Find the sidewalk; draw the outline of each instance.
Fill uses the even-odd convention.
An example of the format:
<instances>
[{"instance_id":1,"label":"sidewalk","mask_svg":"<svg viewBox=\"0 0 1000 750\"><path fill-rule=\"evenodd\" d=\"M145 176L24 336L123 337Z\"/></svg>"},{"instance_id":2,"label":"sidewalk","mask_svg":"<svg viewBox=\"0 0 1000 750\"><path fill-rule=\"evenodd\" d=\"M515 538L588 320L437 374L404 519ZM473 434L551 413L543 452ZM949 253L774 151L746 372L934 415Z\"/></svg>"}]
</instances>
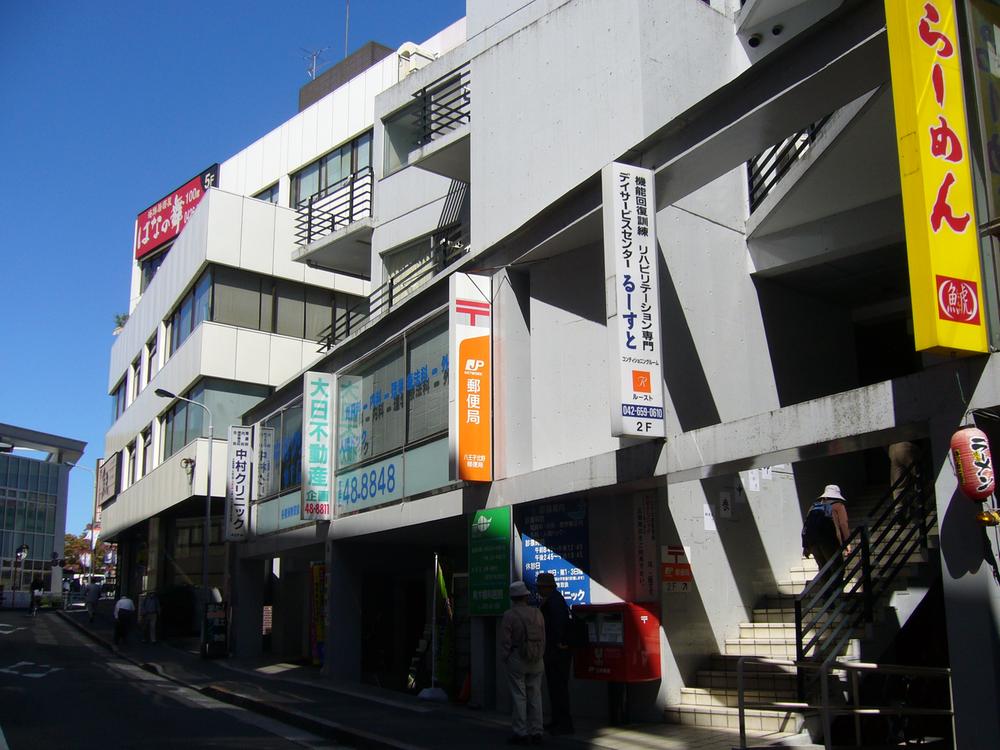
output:
<instances>
[{"instance_id":1,"label":"sidewalk","mask_svg":"<svg viewBox=\"0 0 1000 750\"><path fill-rule=\"evenodd\" d=\"M140 642L138 632L132 632L129 643L117 650L117 656L211 697L355 747L400 750L428 750L468 748L483 750L506 748L510 731L509 716L445 704L427 703L409 695L360 684L342 684L319 675L318 670L271 662L247 663L232 659L206 660L199 657L197 639L149 644ZM573 737L546 737L544 747L563 750L640 748L644 750L730 750L738 745L738 735L730 731L665 724L639 724L622 727L607 727L580 719ZM111 602L102 602L94 623L89 623L85 612L79 610L59 611L58 615L112 651ZM765 746L785 736L748 733L752 747Z\"/></svg>"}]
</instances>

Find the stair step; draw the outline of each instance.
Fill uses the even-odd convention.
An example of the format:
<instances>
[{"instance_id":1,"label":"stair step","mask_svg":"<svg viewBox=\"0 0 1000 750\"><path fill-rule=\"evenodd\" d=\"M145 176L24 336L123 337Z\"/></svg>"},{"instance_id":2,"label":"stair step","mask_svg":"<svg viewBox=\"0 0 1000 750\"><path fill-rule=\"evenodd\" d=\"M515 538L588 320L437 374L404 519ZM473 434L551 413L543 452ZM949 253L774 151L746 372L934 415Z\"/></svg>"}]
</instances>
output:
<instances>
[{"instance_id":1,"label":"stair step","mask_svg":"<svg viewBox=\"0 0 1000 750\"><path fill-rule=\"evenodd\" d=\"M744 675L754 674L783 676L788 675L795 676L795 668L791 666L765 663L744 662ZM728 672L735 676L737 672L737 665L740 654L712 654L708 665L709 671ZM786 657L770 657L774 658L783 659Z\"/></svg>"},{"instance_id":2,"label":"stair step","mask_svg":"<svg viewBox=\"0 0 1000 750\"><path fill-rule=\"evenodd\" d=\"M797 678L794 672L776 671L766 671L750 669L750 665L745 665L744 672L744 686L746 690L771 690L783 695L789 695L794 696L797 690ZM711 669L699 670L696 675L697 687L720 690L737 690L738 677L734 660L732 669Z\"/></svg>"},{"instance_id":3,"label":"stair step","mask_svg":"<svg viewBox=\"0 0 1000 750\"><path fill-rule=\"evenodd\" d=\"M681 705L688 706L730 707L738 708L738 689L714 688L681 688ZM744 687L744 700L746 704L784 703L797 701L795 689L775 690L768 690Z\"/></svg>"},{"instance_id":4,"label":"stair step","mask_svg":"<svg viewBox=\"0 0 1000 750\"><path fill-rule=\"evenodd\" d=\"M756 638L754 639L726 639L725 644L725 654L730 655L742 655L772 657L786 659L796 659L796 645L794 639L766 639Z\"/></svg>"},{"instance_id":5,"label":"stair step","mask_svg":"<svg viewBox=\"0 0 1000 750\"><path fill-rule=\"evenodd\" d=\"M688 706L678 706L665 709L664 716L666 722L683 725L735 729L739 729L739 712L737 708L726 707ZM748 709L745 713L746 728L751 731L776 732L796 734L802 729L804 718L800 713L789 711L752 710Z\"/></svg>"},{"instance_id":6,"label":"stair step","mask_svg":"<svg viewBox=\"0 0 1000 750\"><path fill-rule=\"evenodd\" d=\"M795 612L794 608L755 608L752 612L753 623L790 623L794 624L795 618Z\"/></svg>"},{"instance_id":7,"label":"stair step","mask_svg":"<svg viewBox=\"0 0 1000 750\"><path fill-rule=\"evenodd\" d=\"M758 638L773 639L777 638L794 640L796 636L794 621L790 623L762 623L756 622L744 623L740 623L738 636L741 640Z\"/></svg>"}]
</instances>

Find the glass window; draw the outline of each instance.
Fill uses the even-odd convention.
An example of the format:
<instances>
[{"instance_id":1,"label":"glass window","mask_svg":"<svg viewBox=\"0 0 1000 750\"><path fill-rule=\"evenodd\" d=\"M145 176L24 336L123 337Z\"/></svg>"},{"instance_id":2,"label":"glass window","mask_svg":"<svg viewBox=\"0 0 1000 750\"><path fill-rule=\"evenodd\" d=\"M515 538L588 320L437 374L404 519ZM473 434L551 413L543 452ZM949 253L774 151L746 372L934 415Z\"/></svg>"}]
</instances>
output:
<instances>
[{"instance_id":1,"label":"glass window","mask_svg":"<svg viewBox=\"0 0 1000 750\"><path fill-rule=\"evenodd\" d=\"M280 491L301 485L302 406L298 404L282 411L282 428L280 446Z\"/></svg>"},{"instance_id":2,"label":"glass window","mask_svg":"<svg viewBox=\"0 0 1000 750\"><path fill-rule=\"evenodd\" d=\"M126 379L123 377L111 394L112 402L112 422L116 421L125 411L126 403Z\"/></svg>"},{"instance_id":3,"label":"glass window","mask_svg":"<svg viewBox=\"0 0 1000 750\"><path fill-rule=\"evenodd\" d=\"M258 478L259 483L258 496L262 498L277 494L279 485L279 478L274 468L279 467L281 424L281 414L280 412L261 422L260 429L262 433L266 431L270 446L270 450L265 462L271 469L260 474Z\"/></svg>"},{"instance_id":4,"label":"glass window","mask_svg":"<svg viewBox=\"0 0 1000 750\"><path fill-rule=\"evenodd\" d=\"M135 483L137 477L136 475L138 456L136 449L136 443L132 442L126 447L127 457L127 469L128 475L127 479L128 487Z\"/></svg>"},{"instance_id":5,"label":"glass window","mask_svg":"<svg viewBox=\"0 0 1000 750\"><path fill-rule=\"evenodd\" d=\"M147 257L140 261L141 265L140 293L144 292L156 274L166 257L169 249L169 245L152 257Z\"/></svg>"},{"instance_id":6,"label":"glass window","mask_svg":"<svg viewBox=\"0 0 1000 750\"><path fill-rule=\"evenodd\" d=\"M253 198L274 204L277 204L279 199L279 187L278 183L276 183L252 196Z\"/></svg>"},{"instance_id":7,"label":"glass window","mask_svg":"<svg viewBox=\"0 0 1000 750\"><path fill-rule=\"evenodd\" d=\"M320 162L316 161L302 169L292 177L293 195L293 202L296 207L300 206L306 203L310 197L319 191L320 181Z\"/></svg>"},{"instance_id":8,"label":"glass window","mask_svg":"<svg viewBox=\"0 0 1000 750\"><path fill-rule=\"evenodd\" d=\"M408 360L406 380L407 402L407 439L412 442L448 429L448 406L449 346L447 320L443 319L407 339Z\"/></svg>"},{"instance_id":9,"label":"glass window","mask_svg":"<svg viewBox=\"0 0 1000 750\"><path fill-rule=\"evenodd\" d=\"M396 344L376 360L348 370L338 378L338 445L337 466L341 469L402 447L405 426L404 366L402 344Z\"/></svg>"},{"instance_id":10,"label":"glass window","mask_svg":"<svg viewBox=\"0 0 1000 750\"><path fill-rule=\"evenodd\" d=\"M260 280L257 276L224 266L214 268L215 284L215 300L212 319L216 322L253 329L260 329Z\"/></svg>"},{"instance_id":11,"label":"glass window","mask_svg":"<svg viewBox=\"0 0 1000 750\"><path fill-rule=\"evenodd\" d=\"M304 298L304 286L296 283L278 279L275 283L275 321L274 332L283 335L299 338L303 338L305 305Z\"/></svg>"},{"instance_id":12,"label":"glass window","mask_svg":"<svg viewBox=\"0 0 1000 750\"><path fill-rule=\"evenodd\" d=\"M333 292L313 287L306 287L305 312L305 338L316 341L320 339L320 334L331 325L333 310Z\"/></svg>"},{"instance_id":13,"label":"glass window","mask_svg":"<svg viewBox=\"0 0 1000 750\"><path fill-rule=\"evenodd\" d=\"M194 317L193 328L202 322L211 319L212 289L212 273L210 269L202 273L197 282L194 291Z\"/></svg>"},{"instance_id":14,"label":"glass window","mask_svg":"<svg viewBox=\"0 0 1000 750\"><path fill-rule=\"evenodd\" d=\"M133 401L138 397L142 387L142 356L138 357L132 362L130 375L132 388L131 389L131 397Z\"/></svg>"},{"instance_id":15,"label":"glass window","mask_svg":"<svg viewBox=\"0 0 1000 750\"><path fill-rule=\"evenodd\" d=\"M152 429L150 425L141 434L142 447L141 451L141 475L146 476L152 468L152 450L151 433Z\"/></svg>"},{"instance_id":16,"label":"glass window","mask_svg":"<svg viewBox=\"0 0 1000 750\"><path fill-rule=\"evenodd\" d=\"M355 171L360 172L369 168L371 164L372 132L368 131L356 140L355 154L356 164Z\"/></svg>"},{"instance_id":17,"label":"glass window","mask_svg":"<svg viewBox=\"0 0 1000 750\"><path fill-rule=\"evenodd\" d=\"M151 380L153 376L158 370L158 356L157 335L155 335L146 343L146 357L147 361L146 374L146 385Z\"/></svg>"},{"instance_id":18,"label":"glass window","mask_svg":"<svg viewBox=\"0 0 1000 750\"><path fill-rule=\"evenodd\" d=\"M308 165L298 172L292 175L292 202L295 207L305 206L311 196L318 194L325 195L355 174L370 167L370 160L372 131L368 131L350 142L345 144Z\"/></svg>"}]
</instances>

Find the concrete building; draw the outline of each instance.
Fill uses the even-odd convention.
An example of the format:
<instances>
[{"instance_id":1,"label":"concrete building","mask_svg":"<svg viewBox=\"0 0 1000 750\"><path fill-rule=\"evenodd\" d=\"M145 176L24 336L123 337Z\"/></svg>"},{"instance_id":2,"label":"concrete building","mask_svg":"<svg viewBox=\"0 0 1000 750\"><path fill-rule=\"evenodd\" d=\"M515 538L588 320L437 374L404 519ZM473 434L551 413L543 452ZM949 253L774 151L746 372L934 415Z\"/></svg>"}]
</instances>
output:
<instances>
[{"instance_id":1,"label":"concrete building","mask_svg":"<svg viewBox=\"0 0 1000 750\"><path fill-rule=\"evenodd\" d=\"M43 579L46 590L62 594L62 568L52 562L63 558L66 527L69 472L79 460L87 446L85 442L6 424L0 424L0 495L4 509L0 524L0 585L7 593L0 603L11 604L19 592L26 603L32 580Z\"/></svg>"},{"instance_id":2,"label":"concrete building","mask_svg":"<svg viewBox=\"0 0 1000 750\"><path fill-rule=\"evenodd\" d=\"M995 440L1000 401L995 225L996 188L989 146L995 136L988 112L998 22L989 2L960 2L956 28L947 1L910 24L940 56L960 46L970 113L966 150L977 189L971 238L978 286L945 277L930 298L909 185L922 157L895 125L910 115L896 66L902 42L888 33L884 4L857 0L468 1L466 18L423 46L406 47L374 64L393 70L374 97L370 118L326 145L333 147L371 125L371 198L352 181L310 199L279 180L276 213L303 230L271 245L274 265L367 280L358 317L338 308L322 341L326 352L260 383L275 387L241 414L254 439L249 535L230 546L231 645L239 654L314 659L332 677L404 689L425 687L431 671L451 696L502 708L507 700L495 631L506 582L551 569L581 610L598 642L571 687L576 712L613 715L624 694L632 716L717 726L736 726L736 661L740 656L949 666L956 718L923 727L966 748L1000 745L1000 721L980 708L1000 702L1000 593L994 580L997 540L978 524L949 463L949 438L971 420ZM655 234L651 314L664 352L653 382L632 379L633 390L662 395L662 406L644 410L653 439L614 426L640 411L621 409L617 336L623 279L608 262L615 193L603 181L631 169L636 225ZM844 589L812 583L816 565L800 555L804 512L828 483L843 489L855 528ZM815 705L809 669L757 664L751 667L752 728L822 734L818 714L775 705L803 696ZM609 690L619 667L602 660L629 648L632 612L655 633L634 652L654 677ZM183 292L180 283L114 358L112 385ZM127 489L106 509L121 531L162 509ZM924 309L931 303L939 319L982 337L975 347L950 339L927 345ZM469 423L488 425L476 460L455 449ZM492 336L482 359L458 357L469 328ZM176 245L204 236L211 208L200 207ZM511 524L492 553L477 538L494 524ZM144 424L127 420L130 429L109 433L109 448L126 445ZM240 347L211 346L221 366L239 362ZM874 687L885 675L868 680L864 700L898 700ZM928 70L922 88L962 85ZM220 232L238 227L235 210L219 218ZM949 694L938 677L927 699ZM970 288L976 303L971 310L957 302Z\"/></svg>"}]
</instances>

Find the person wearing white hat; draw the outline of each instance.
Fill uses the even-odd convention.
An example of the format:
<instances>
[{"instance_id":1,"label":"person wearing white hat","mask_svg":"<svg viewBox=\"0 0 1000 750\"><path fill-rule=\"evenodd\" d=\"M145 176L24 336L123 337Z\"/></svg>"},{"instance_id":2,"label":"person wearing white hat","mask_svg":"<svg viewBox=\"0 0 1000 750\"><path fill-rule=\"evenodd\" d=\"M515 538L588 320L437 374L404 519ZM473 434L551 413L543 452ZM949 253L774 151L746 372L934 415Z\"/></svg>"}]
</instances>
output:
<instances>
[{"instance_id":1,"label":"person wearing white hat","mask_svg":"<svg viewBox=\"0 0 1000 750\"><path fill-rule=\"evenodd\" d=\"M845 499L838 485L832 484L827 485L807 515L803 536L804 550L813 554L820 570L830 560L835 557L850 535L850 531ZM842 571L838 570L834 577L842 579Z\"/></svg>"},{"instance_id":2,"label":"person wearing white hat","mask_svg":"<svg viewBox=\"0 0 1000 750\"><path fill-rule=\"evenodd\" d=\"M512 701L512 734L507 743L517 745L540 744L542 740L542 704L541 685L544 668L543 656L545 649L545 622L542 614L537 608L527 605L530 593L526 585L519 580L510 585L509 594L513 606L503 615L500 626L500 644L501 656L507 668Z\"/></svg>"}]
</instances>

